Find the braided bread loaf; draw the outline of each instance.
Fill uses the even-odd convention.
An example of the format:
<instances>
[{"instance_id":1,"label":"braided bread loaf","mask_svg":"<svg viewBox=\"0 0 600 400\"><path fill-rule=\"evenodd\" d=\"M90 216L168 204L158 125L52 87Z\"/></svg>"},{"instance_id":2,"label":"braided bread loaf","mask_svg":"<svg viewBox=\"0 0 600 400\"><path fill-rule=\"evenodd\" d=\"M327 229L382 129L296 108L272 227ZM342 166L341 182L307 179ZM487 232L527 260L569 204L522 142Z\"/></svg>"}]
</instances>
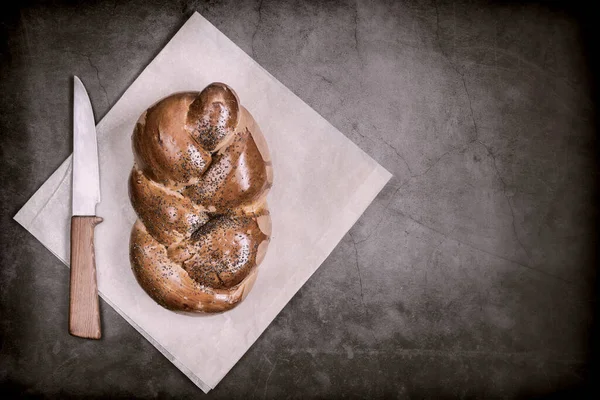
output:
<instances>
[{"instance_id":1,"label":"braided bread loaf","mask_svg":"<svg viewBox=\"0 0 600 400\"><path fill-rule=\"evenodd\" d=\"M247 296L256 278L257 267L264 257L270 240L271 224L266 197L272 182L272 169L267 144L258 126L248 111L240 104L236 93L224 83L213 83L200 92L177 93L160 101L145 111L136 124L132 137L134 165L129 182L129 196L138 218L132 229L130 244L130 260L135 277L143 289L159 304L171 310L198 312L218 312L231 309Z\"/></svg>"}]
</instances>

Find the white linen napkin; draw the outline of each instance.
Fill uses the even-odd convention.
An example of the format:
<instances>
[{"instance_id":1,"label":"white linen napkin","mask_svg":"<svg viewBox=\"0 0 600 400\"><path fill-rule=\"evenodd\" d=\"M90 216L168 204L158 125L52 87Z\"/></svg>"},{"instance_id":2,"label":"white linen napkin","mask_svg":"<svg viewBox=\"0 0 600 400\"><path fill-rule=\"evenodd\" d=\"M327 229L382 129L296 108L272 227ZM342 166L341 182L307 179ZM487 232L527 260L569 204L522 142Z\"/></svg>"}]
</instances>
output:
<instances>
[{"instance_id":1,"label":"white linen napkin","mask_svg":"<svg viewBox=\"0 0 600 400\"><path fill-rule=\"evenodd\" d=\"M102 200L96 213L105 221L96 227L96 256L99 291L103 299L109 304L205 392L216 386L326 258L391 177L389 173L271 75L199 14L195 13L133 83L97 126ZM272 240L252 292L237 308L222 314L197 317L170 312L155 303L138 285L131 271L129 261L129 235L136 217L128 198L127 181L133 162L130 139L135 123L142 112L158 100L174 92L200 90L213 81L228 83L238 94L241 102L253 115L264 133L272 156L274 183L268 198L273 228ZM69 157L30 199L14 218L64 263L68 265L71 206L71 157Z\"/></svg>"}]
</instances>

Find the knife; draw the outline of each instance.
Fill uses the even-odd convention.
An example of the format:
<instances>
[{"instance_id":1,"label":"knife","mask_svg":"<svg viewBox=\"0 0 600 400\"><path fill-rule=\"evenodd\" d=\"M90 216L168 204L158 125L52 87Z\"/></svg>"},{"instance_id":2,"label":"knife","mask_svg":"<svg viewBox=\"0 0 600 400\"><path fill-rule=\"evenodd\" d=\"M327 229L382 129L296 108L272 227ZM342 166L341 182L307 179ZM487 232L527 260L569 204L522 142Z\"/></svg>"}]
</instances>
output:
<instances>
[{"instance_id":1,"label":"knife","mask_svg":"<svg viewBox=\"0 0 600 400\"><path fill-rule=\"evenodd\" d=\"M101 333L99 307L94 250L94 227L101 222L102 218L96 216L95 208L100 199L99 166L95 122L90 99L82 82L75 75L74 80L73 136L73 171L71 237L70 276L69 331L71 335L92 339L100 339Z\"/></svg>"}]
</instances>

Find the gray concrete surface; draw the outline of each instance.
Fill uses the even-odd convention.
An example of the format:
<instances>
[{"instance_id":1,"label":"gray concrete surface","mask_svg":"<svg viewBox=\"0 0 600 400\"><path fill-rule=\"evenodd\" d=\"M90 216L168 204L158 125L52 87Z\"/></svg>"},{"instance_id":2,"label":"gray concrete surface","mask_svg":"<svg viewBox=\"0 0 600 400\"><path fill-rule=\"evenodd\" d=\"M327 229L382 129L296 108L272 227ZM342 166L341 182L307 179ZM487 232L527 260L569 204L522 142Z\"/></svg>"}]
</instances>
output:
<instances>
[{"instance_id":1,"label":"gray concrete surface","mask_svg":"<svg viewBox=\"0 0 600 400\"><path fill-rule=\"evenodd\" d=\"M0 378L2 390L16 394L68 397L178 398L190 396L220 398L356 398L525 397L579 392L590 371L590 338L594 321L596 222L596 161L594 84L579 18L554 4L410 1L244 2L226 1L192 2L114 1L32 4L1 13L0 116L2 214L0 288ZM206 396L106 304L101 304L104 338L98 342L70 338L67 332L68 269L11 218L71 151L70 78L76 74L86 82L98 119L102 116L195 9L288 87L395 175L327 260L217 388Z\"/></svg>"}]
</instances>

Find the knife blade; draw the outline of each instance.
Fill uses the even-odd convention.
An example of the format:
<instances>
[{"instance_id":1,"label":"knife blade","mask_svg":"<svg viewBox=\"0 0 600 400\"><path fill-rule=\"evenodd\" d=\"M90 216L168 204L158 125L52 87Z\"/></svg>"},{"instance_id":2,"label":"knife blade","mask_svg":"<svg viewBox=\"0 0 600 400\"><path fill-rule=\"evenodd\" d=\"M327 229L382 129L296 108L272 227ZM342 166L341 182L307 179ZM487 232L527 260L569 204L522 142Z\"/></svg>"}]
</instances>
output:
<instances>
[{"instance_id":1,"label":"knife blade","mask_svg":"<svg viewBox=\"0 0 600 400\"><path fill-rule=\"evenodd\" d=\"M94 249L94 227L103 220L96 216L96 204L100 202L100 189L98 156L95 121L93 111L89 97L83 83L76 75L74 79L73 110L73 170L71 236L71 257L69 319L69 333L75 336L92 339L100 339L101 333L99 307Z\"/></svg>"}]
</instances>

